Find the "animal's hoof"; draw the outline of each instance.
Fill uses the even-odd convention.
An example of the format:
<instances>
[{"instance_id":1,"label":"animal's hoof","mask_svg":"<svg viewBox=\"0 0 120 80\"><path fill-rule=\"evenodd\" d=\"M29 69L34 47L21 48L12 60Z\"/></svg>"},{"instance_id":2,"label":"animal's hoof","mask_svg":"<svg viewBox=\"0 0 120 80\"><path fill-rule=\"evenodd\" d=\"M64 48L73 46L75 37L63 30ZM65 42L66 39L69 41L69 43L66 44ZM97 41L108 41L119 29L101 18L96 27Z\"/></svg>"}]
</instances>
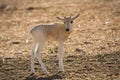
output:
<instances>
[{"instance_id":1,"label":"animal's hoof","mask_svg":"<svg viewBox=\"0 0 120 80\"><path fill-rule=\"evenodd\" d=\"M35 76L35 73L31 73L30 76Z\"/></svg>"},{"instance_id":2,"label":"animal's hoof","mask_svg":"<svg viewBox=\"0 0 120 80\"><path fill-rule=\"evenodd\" d=\"M59 71L64 72L64 68L63 67L59 67Z\"/></svg>"},{"instance_id":3,"label":"animal's hoof","mask_svg":"<svg viewBox=\"0 0 120 80\"><path fill-rule=\"evenodd\" d=\"M49 72L48 71L44 71L44 74L49 74Z\"/></svg>"},{"instance_id":4,"label":"animal's hoof","mask_svg":"<svg viewBox=\"0 0 120 80\"><path fill-rule=\"evenodd\" d=\"M43 69L43 73L45 74L49 74L48 73L47 69Z\"/></svg>"},{"instance_id":5,"label":"animal's hoof","mask_svg":"<svg viewBox=\"0 0 120 80\"><path fill-rule=\"evenodd\" d=\"M61 69L58 71L63 72L64 72L64 69Z\"/></svg>"}]
</instances>

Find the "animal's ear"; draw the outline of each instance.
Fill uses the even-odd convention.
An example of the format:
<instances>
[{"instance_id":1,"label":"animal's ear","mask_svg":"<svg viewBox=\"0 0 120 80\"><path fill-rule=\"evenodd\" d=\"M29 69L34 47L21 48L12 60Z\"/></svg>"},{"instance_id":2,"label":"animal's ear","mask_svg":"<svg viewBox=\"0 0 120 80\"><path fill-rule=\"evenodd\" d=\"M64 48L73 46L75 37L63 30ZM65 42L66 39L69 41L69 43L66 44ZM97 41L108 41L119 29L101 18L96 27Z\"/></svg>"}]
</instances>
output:
<instances>
[{"instance_id":1,"label":"animal's ear","mask_svg":"<svg viewBox=\"0 0 120 80\"><path fill-rule=\"evenodd\" d=\"M58 19L64 21L64 19L60 17L55 17Z\"/></svg>"},{"instance_id":2,"label":"animal's ear","mask_svg":"<svg viewBox=\"0 0 120 80\"><path fill-rule=\"evenodd\" d=\"M72 20L77 19L75 18L79 17L80 13L78 14L72 18Z\"/></svg>"}]
</instances>

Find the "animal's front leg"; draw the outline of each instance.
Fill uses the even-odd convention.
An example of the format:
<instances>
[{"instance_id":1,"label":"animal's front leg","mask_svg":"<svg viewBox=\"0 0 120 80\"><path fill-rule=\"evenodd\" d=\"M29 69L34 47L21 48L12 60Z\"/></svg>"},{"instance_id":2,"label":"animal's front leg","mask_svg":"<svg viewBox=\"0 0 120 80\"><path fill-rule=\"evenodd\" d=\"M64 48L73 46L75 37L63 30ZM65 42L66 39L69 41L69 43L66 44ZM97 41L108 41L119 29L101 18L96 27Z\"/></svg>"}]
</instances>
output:
<instances>
[{"instance_id":1,"label":"animal's front leg","mask_svg":"<svg viewBox=\"0 0 120 80\"><path fill-rule=\"evenodd\" d=\"M59 67L60 71L64 71L63 60L63 53L64 55L63 46L63 42L59 42L58 54L59 60Z\"/></svg>"}]
</instances>

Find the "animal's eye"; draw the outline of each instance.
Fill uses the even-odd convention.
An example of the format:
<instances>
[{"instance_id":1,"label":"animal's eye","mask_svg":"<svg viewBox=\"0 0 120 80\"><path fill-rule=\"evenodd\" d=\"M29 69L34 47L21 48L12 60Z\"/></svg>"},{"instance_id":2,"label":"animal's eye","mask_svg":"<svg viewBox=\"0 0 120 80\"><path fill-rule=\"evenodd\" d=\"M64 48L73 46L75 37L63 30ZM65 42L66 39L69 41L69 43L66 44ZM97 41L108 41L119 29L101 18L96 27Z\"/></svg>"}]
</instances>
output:
<instances>
[{"instance_id":1,"label":"animal's eye","mask_svg":"<svg viewBox=\"0 0 120 80\"><path fill-rule=\"evenodd\" d=\"M73 23L73 21L70 22Z\"/></svg>"}]
</instances>

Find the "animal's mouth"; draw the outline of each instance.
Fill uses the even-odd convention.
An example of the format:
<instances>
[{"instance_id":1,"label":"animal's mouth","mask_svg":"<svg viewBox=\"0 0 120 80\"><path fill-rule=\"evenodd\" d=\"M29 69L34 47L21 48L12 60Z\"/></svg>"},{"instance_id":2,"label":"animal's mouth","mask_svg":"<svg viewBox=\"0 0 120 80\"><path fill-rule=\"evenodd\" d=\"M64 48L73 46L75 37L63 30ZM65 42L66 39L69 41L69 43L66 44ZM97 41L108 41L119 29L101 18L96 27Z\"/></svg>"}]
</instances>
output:
<instances>
[{"instance_id":1,"label":"animal's mouth","mask_svg":"<svg viewBox=\"0 0 120 80\"><path fill-rule=\"evenodd\" d=\"M69 29L66 29L67 32L69 32Z\"/></svg>"}]
</instances>

